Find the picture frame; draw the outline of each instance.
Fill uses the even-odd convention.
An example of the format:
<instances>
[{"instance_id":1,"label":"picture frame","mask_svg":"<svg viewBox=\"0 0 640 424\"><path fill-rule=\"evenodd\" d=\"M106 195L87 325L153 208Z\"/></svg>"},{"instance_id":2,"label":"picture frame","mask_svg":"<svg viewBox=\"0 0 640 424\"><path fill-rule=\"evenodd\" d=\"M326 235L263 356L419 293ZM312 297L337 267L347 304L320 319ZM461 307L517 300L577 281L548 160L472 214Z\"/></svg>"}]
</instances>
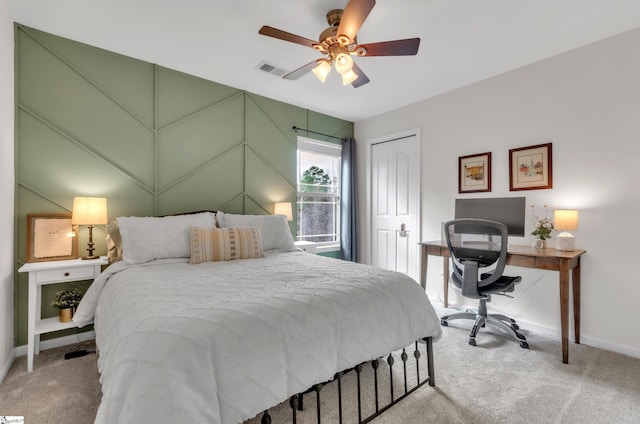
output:
<instances>
[{"instance_id":1,"label":"picture frame","mask_svg":"<svg viewBox=\"0 0 640 424\"><path fill-rule=\"evenodd\" d=\"M491 192L491 152L486 152L459 157L458 188L459 193Z\"/></svg>"},{"instance_id":2,"label":"picture frame","mask_svg":"<svg viewBox=\"0 0 640 424\"><path fill-rule=\"evenodd\" d=\"M77 243L77 237L68 235L73 233L72 214L68 213L60 213L56 214L27 214L27 262L36 262L62 260L76 259L78 256Z\"/></svg>"},{"instance_id":3,"label":"picture frame","mask_svg":"<svg viewBox=\"0 0 640 424\"><path fill-rule=\"evenodd\" d=\"M510 191L542 189L551 189L553 185L552 182L552 143L541 144L529 146L509 150L509 172Z\"/></svg>"}]
</instances>

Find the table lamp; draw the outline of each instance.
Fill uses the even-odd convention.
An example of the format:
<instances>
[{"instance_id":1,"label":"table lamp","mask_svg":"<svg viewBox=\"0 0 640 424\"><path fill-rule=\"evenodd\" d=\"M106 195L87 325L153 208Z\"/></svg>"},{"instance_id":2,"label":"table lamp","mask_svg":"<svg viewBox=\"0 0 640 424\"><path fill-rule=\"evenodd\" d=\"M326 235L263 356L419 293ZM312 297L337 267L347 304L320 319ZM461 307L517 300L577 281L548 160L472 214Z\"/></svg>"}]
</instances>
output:
<instances>
[{"instance_id":1,"label":"table lamp","mask_svg":"<svg viewBox=\"0 0 640 424\"><path fill-rule=\"evenodd\" d=\"M563 231L556 237L556 250L561 251L575 251L575 237L567 231L575 231L578 227L578 210L554 210L554 227L556 230Z\"/></svg>"},{"instance_id":2,"label":"table lamp","mask_svg":"<svg viewBox=\"0 0 640 424\"><path fill-rule=\"evenodd\" d=\"M89 235L87 251L90 253L86 256L82 257L82 259L96 259L100 257L93 254L94 248L94 244L92 240L92 229L94 225L105 225L108 223L107 214L107 207L106 198L90 197L75 197L74 200L72 216L72 225L87 225L89 230Z\"/></svg>"},{"instance_id":3,"label":"table lamp","mask_svg":"<svg viewBox=\"0 0 640 424\"><path fill-rule=\"evenodd\" d=\"M287 217L287 221L292 221L292 203L290 202L276 202L275 205L274 210L274 214L277 215L284 215Z\"/></svg>"}]
</instances>

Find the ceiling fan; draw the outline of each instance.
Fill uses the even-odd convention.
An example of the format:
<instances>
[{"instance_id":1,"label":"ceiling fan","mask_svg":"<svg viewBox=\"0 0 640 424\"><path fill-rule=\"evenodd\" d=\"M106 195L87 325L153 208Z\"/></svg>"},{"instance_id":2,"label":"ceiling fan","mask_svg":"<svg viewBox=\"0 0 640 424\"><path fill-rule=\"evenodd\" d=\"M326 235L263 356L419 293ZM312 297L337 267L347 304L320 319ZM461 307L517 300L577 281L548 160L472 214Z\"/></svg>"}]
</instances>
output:
<instances>
[{"instance_id":1,"label":"ceiling fan","mask_svg":"<svg viewBox=\"0 0 640 424\"><path fill-rule=\"evenodd\" d=\"M259 34L311 47L326 56L315 60L283 76L284 79L296 80L311 70L320 81L324 82L333 65L337 72L341 74L344 85L351 84L355 89L367 83L369 79L353 60L351 56L391 56L416 55L420 44L420 38L415 38L363 44L358 44L356 37L358 31L375 5L375 0L350 0L344 9L335 9L328 12L326 17L329 27L320 34L318 42L268 26L264 26L259 30Z\"/></svg>"}]
</instances>

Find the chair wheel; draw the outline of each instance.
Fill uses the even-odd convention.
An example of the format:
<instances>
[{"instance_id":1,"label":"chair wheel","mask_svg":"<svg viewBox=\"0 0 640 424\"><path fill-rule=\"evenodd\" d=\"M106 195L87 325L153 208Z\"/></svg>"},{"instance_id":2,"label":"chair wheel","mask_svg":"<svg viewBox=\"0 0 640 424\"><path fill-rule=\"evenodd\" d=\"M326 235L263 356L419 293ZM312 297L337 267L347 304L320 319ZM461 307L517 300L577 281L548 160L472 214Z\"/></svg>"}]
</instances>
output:
<instances>
[{"instance_id":1,"label":"chair wheel","mask_svg":"<svg viewBox=\"0 0 640 424\"><path fill-rule=\"evenodd\" d=\"M476 346L476 342L475 339L469 339L469 345L474 346Z\"/></svg>"},{"instance_id":2,"label":"chair wheel","mask_svg":"<svg viewBox=\"0 0 640 424\"><path fill-rule=\"evenodd\" d=\"M444 320L441 320L441 326L449 327L448 326L448 322Z\"/></svg>"},{"instance_id":3,"label":"chair wheel","mask_svg":"<svg viewBox=\"0 0 640 424\"><path fill-rule=\"evenodd\" d=\"M520 347L525 349L529 349L529 346L527 342L521 341L520 343Z\"/></svg>"}]
</instances>

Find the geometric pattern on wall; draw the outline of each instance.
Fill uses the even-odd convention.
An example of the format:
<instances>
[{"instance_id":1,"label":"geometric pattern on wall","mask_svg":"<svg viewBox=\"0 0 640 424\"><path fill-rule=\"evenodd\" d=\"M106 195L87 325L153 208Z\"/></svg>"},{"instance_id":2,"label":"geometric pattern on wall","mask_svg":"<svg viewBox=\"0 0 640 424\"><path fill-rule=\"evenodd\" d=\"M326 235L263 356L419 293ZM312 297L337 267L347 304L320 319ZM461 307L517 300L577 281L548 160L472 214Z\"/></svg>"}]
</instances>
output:
<instances>
[{"instance_id":1,"label":"geometric pattern on wall","mask_svg":"<svg viewBox=\"0 0 640 424\"><path fill-rule=\"evenodd\" d=\"M283 200L296 201L296 135L291 128L295 126L341 137L353 137L352 123L105 50L16 24L15 32L16 54L16 207L18 222L16 241L16 268L23 264L26 254L26 214L31 213L51 213L70 212L74 195L107 196L109 219L131 215L161 215L204 209L251 214L273 213L273 202ZM16 344L26 344L26 276L16 273ZM96 227L94 231L97 253L106 254L103 229ZM54 313L43 304L43 314ZM86 243L81 233L79 244Z\"/></svg>"}]
</instances>

